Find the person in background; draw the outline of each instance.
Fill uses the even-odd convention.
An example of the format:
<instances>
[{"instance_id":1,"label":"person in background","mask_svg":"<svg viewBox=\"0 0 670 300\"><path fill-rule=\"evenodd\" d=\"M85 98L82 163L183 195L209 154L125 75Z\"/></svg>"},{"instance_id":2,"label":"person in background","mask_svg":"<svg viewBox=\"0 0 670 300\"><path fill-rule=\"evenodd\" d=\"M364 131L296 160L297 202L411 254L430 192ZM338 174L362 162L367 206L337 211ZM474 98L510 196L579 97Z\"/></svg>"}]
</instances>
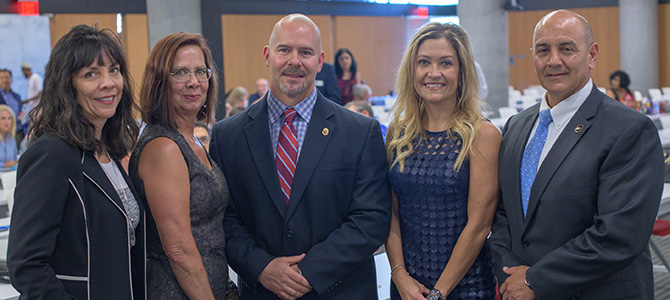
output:
<instances>
[{"instance_id":1,"label":"person in background","mask_svg":"<svg viewBox=\"0 0 670 300\"><path fill-rule=\"evenodd\" d=\"M337 77L333 65L325 62L324 61L321 71L318 72L316 76L315 85L321 94L328 99L336 103L341 104L341 99Z\"/></svg>"},{"instance_id":2,"label":"person in background","mask_svg":"<svg viewBox=\"0 0 670 300\"><path fill-rule=\"evenodd\" d=\"M483 101L485 101L488 96L488 87L484 72L483 71L480 65L476 60L475 63L475 68L477 73L478 81L479 79L479 84L478 97Z\"/></svg>"},{"instance_id":3,"label":"person in background","mask_svg":"<svg viewBox=\"0 0 670 300\"><path fill-rule=\"evenodd\" d=\"M248 97L248 92L243 86L239 86L232 89L228 94L225 101L226 103L226 115L229 116L232 109L239 107L245 109L248 105L249 102Z\"/></svg>"},{"instance_id":4,"label":"person in background","mask_svg":"<svg viewBox=\"0 0 670 300\"><path fill-rule=\"evenodd\" d=\"M196 137L203 145L206 150L209 151L209 147L210 135L209 129L205 123L201 122L196 122L194 130L194 133Z\"/></svg>"},{"instance_id":5,"label":"person in background","mask_svg":"<svg viewBox=\"0 0 670 300\"><path fill-rule=\"evenodd\" d=\"M363 79L362 76L358 70L357 63L351 51L346 48L341 48L336 52L335 59L335 71L337 76L339 89L341 98L341 104L344 105L353 100L352 86L357 83L363 83Z\"/></svg>"},{"instance_id":6,"label":"person in background","mask_svg":"<svg viewBox=\"0 0 670 300\"><path fill-rule=\"evenodd\" d=\"M482 102L477 95L479 84L469 39L463 28L453 24L428 23L414 35L402 59L396 85L398 98L393 108L393 117L387 138L387 155L392 163L389 176L393 190L393 215L390 234L386 243L386 250L392 269L391 299L493 299L495 292L495 278L493 274L493 263L488 248L484 246L489 235L498 198L498 151L502 137L494 125L484 120L481 109Z\"/></svg>"},{"instance_id":7,"label":"person in background","mask_svg":"<svg viewBox=\"0 0 670 300\"><path fill-rule=\"evenodd\" d=\"M256 92L250 95L248 101L248 105L252 105L258 100L262 98L269 89L269 84L267 79L263 78L258 78L256 81L256 88L257 88Z\"/></svg>"},{"instance_id":8,"label":"person in background","mask_svg":"<svg viewBox=\"0 0 670 300\"><path fill-rule=\"evenodd\" d=\"M370 118L375 119L375 117L372 109L366 100L355 100L345 104L345 108ZM385 125L380 123L380 127L382 136L385 142L386 137L387 129Z\"/></svg>"},{"instance_id":9,"label":"person in background","mask_svg":"<svg viewBox=\"0 0 670 300\"><path fill-rule=\"evenodd\" d=\"M547 13L536 25L533 36L532 54L538 81L547 92L541 101L510 118L504 128L499 160L501 196L489 242L495 262L495 270L503 299L654 299L654 279L648 243L662 196L664 172L663 153L657 130L651 119L614 101L598 90L591 79L592 70L596 67L599 49L588 21L578 14L564 9Z\"/></svg>"},{"instance_id":10,"label":"person in background","mask_svg":"<svg viewBox=\"0 0 670 300\"><path fill-rule=\"evenodd\" d=\"M210 146L212 157L221 167L229 180L231 199L223 223L226 233L226 253L232 268L239 274L241 299L323 299L340 300L377 299L377 286L373 254L388 234L390 222L390 192L383 144L378 122L351 112L317 93L314 81L324 59L319 29L311 19L301 14L291 14L276 23L263 53L271 74L270 91L260 101L243 112L214 124Z\"/></svg>"},{"instance_id":11,"label":"person in background","mask_svg":"<svg viewBox=\"0 0 670 300\"><path fill-rule=\"evenodd\" d=\"M74 27L55 44L46 67L44 91L41 101L31 113L33 125L29 130L34 142L19 159L14 205L12 212L7 253L7 262L12 284L24 299L145 299L145 215L142 203L137 202L135 190L119 162L133 147L139 130L132 113L135 105L123 47L117 34L108 29L99 30L89 26L79 25Z\"/></svg>"},{"instance_id":12,"label":"person in background","mask_svg":"<svg viewBox=\"0 0 670 300\"><path fill-rule=\"evenodd\" d=\"M11 85L13 81L12 76L12 72L8 69L0 69L0 95L3 97L0 97L0 104L4 104L9 106L17 117L16 135L16 139L19 144L24 136L24 131L23 124L19 118L20 114L22 110L23 104L21 100L20 95L11 89Z\"/></svg>"},{"instance_id":13,"label":"person in background","mask_svg":"<svg viewBox=\"0 0 670 300\"><path fill-rule=\"evenodd\" d=\"M234 108L230 111L229 116L232 116L241 112L245 110L245 108L241 107L236 107Z\"/></svg>"},{"instance_id":14,"label":"person in background","mask_svg":"<svg viewBox=\"0 0 670 300\"><path fill-rule=\"evenodd\" d=\"M628 74L621 70L618 70L609 75L610 88L607 92L607 95L616 100L623 103L627 106L634 109L639 109L639 103L637 102L629 88L630 82L631 84Z\"/></svg>"},{"instance_id":15,"label":"person in background","mask_svg":"<svg viewBox=\"0 0 670 300\"><path fill-rule=\"evenodd\" d=\"M213 117L218 90L215 65L205 40L201 35L181 32L168 35L158 41L150 53L145 70L140 96L142 120L147 123L130 158L129 165L130 177L137 188L141 201L147 208L147 287L149 299L224 299L228 280L228 269L225 253L225 234L221 224L229 196L226 181L220 169L211 159L204 146L195 135L195 121L210 123Z\"/></svg>"},{"instance_id":16,"label":"person in background","mask_svg":"<svg viewBox=\"0 0 670 300\"><path fill-rule=\"evenodd\" d=\"M372 95L372 91L370 87L369 86L365 84L358 83L352 86L352 93L353 97L352 101L362 100L366 102L367 102Z\"/></svg>"},{"instance_id":17,"label":"person in background","mask_svg":"<svg viewBox=\"0 0 670 300\"><path fill-rule=\"evenodd\" d=\"M244 108L248 107L248 94L247 90L243 87L239 86L234 88L229 92L225 102L231 106L231 108L240 107Z\"/></svg>"},{"instance_id":18,"label":"person in background","mask_svg":"<svg viewBox=\"0 0 670 300\"><path fill-rule=\"evenodd\" d=\"M21 122L28 128L30 120L29 115L30 111L39 103L42 92L42 88L43 82L42 78L37 74L32 72L32 68L30 64L25 62L21 64L21 69L24 76L28 81L28 85L27 94L28 98L22 101L23 105L21 118L22 116ZM27 132L27 128L23 129Z\"/></svg>"},{"instance_id":19,"label":"person in background","mask_svg":"<svg viewBox=\"0 0 670 300\"><path fill-rule=\"evenodd\" d=\"M17 162L18 150L15 138L16 130L16 118L11 108L6 105L0 105L0 163L6 168L15 166Z\"/></svg>"}]
</instances>

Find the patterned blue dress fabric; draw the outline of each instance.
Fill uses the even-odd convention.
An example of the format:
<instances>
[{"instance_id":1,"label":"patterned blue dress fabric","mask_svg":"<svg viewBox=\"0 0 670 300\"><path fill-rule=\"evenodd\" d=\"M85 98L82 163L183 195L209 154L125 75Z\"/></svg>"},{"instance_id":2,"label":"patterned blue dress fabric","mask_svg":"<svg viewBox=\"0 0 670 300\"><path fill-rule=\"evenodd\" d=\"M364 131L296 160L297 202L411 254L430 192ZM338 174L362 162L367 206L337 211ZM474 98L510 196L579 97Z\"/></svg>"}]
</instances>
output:
<instances>
[{"instance_id":1,"label":"patterned blue dress fabric","mask_svg":"<svg viewBox=\"0 0 670 300\"><path fill-rule=\"evenodd\" d=\"M528 207L530 192L533 183L537 172L540 157L545 144L548 132L548 126L552 121L552 117L550 113L550 108L540 111L539 122L534 135L525 150L523 154L520 173L521 183L521 189L523 212L524 217L526 216L526 212Z\"/></svg>"},{"instance_id":2,"label":"patterned blue dress fabric","mask_svg":"<svg viewBox=\"0 0 670 300\"><path fill-rule=\"evenodd\" d=\"M427 132L428 139L422 141L415 147L415 151L405 159L405 168L402 173L398 164L390 170L389 177L394 191L398 197L398 205L405 267L409 274L429 289L433 288L447 264L458 239L467 222L467 208L469 181L469 159L464 161L458 173L453 167L460 152L462 141L458 134L445 132ZM493 263L487 245L484 245L476 260L464 277L446 299L495 299L495 278L493 272ZM391 300L401 299L393 282L391 288Z\"/></svg>"}]
</instances>

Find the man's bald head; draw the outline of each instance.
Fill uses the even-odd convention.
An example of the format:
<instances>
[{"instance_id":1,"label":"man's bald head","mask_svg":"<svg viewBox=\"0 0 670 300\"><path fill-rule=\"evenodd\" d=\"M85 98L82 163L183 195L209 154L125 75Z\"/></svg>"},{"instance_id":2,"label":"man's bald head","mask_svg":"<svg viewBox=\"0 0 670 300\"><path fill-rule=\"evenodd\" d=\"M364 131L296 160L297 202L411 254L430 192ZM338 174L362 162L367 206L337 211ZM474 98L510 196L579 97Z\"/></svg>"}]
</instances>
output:
<instances>
[{"instance_id":1,"label":"man's bald head","mask_svg":"<svg viewBox=\"0 0 670 300\"><path fill-rule=\"evenodd\" d=\"M545 15L536 25L533 37L533 57L536 74L540 83L547 91L547 104L552 107L582 89L590 80L591 72L595 67L599 49L598 44L593 41L593 33L590 25L581 15L565 10L558 10Z\"/></svg>"},{"instance_id":2,"label":"man's bald head","mask_svg":"<svg viewBox=\"0 0 670 300\"><path fill-rule=\"evenodd\" d=\"M269 45L271 49L276 41L276 37L278 33L282 31L282 28L290 24L301 23L306 26L301 26L301 29L306 31L313 30L316 34L318 41L318 47L317 51L321 51L322 45L321 40L320 31L317 25L308 17L302 14L291 14L284 17L277 22L273 28L273 30L269 39Z\"/></svg>"},{"instance_id":3,"label":"man's bald head","mask_svg":"<svg viewBox=\"0 0 670 300\"><path fill-rule=\"evenodd\" d=\"M578 24L582 31L587 46L591 45L594 41L592 28L588 21L582 16L574 12L567 10L556 10L545 15L536 25L533 36L533 44L535 44L537 34L546 26L551 24L553 26L567 26L571 24Z\"/></svg>"},{"instance_id":4,"label":"man's bald head","mask_svg":"<svg viewBox=\"0 0 670 300\"><path fill-rule=\"evenodd\" d=\"M323 65L324 53L321 49L320 31L314 22L306 16L301 14L292 14L284 17L276 23L269 39L269 44L264 49L265 65L269 67L272 75L270 89L271 94L287 106L293 106L308 97L315 89L315 77Z\"/></svg>"}]
</instances>

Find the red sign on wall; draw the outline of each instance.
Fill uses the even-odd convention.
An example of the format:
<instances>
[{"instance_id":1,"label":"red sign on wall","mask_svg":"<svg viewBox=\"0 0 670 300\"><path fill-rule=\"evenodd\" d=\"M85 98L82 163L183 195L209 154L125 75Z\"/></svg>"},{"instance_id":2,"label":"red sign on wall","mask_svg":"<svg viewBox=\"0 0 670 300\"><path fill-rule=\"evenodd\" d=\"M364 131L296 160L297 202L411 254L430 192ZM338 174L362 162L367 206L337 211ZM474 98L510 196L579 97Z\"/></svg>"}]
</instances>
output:
<instances>
[{"instance_id":1,"label":"red sign on wall","mask_svg":"<svg viewBox=\"0 0 670 300\"><path fill-rule=\"evenodd\" d=\"M38 15L39 13L39 6L38 1L19 1L18 4L19 4L18 11L19 15L26 16L31 16Z\"/></svg>"}]
</instances>

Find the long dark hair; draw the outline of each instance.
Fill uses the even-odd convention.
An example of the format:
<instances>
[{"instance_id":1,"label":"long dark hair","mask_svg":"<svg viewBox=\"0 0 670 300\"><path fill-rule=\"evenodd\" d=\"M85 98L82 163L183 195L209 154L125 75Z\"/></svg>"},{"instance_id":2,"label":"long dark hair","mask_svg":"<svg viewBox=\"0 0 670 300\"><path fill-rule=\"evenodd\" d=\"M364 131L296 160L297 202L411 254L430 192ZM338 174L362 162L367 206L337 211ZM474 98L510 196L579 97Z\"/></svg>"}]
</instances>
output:
<instances>
[{"instance_id":1,"label":"long dark hair","mask_svg":"<svg viewBox=\"0 0 670 300\"><path fill-rule=\"evenodd\" d=\"M126 58L121 42L117 34L108 29L99 30L95 27L84 25L76 25L55 44L45 71L43 91L41 100L35 109L31 111L30 116L34 123L30 130L30 134L34 141L44 134L51 133L61 138L71 145L86 151L96 152L106 148L112 159L121 159L131 151L139 132L139 127L132 114L136 106L133 97L132 82L128 73ZM73 84L73 75L79 70L96 62L102 65L106 55L113 64L118 64L123 78L123 91L114 115L108 119L102 129L100 140L95 138L95 127L85 116L77 99L77 91Z\"/></svg>"},{"instance_id":2,"label":"long dark hair","mask_svg":"<svg viewBox=\"0 0 670 300\"><path fill-rule=\"evenodd\" d=\"M336 53L334 61L335 68L336 74L338 78L342 78L343 74L343 70L338 61L339 57L345 53L349 54L351 58L351 62L350 71L352 75L352 78L356 78L355 77L357 73L357 63L351 51L347 48L340 48Z\"/></svg>"},{"instance_id":3,"label":"long dark hair","mask_svg":"<svg viewBox=\"0 0 670 300\"><path fill-rule=\"evenodd\" d=\"M207 45L206 41L202 35L183 32L178 32L166 36L158 41L148 57L140 93L140 104L143 121L150 125L158 124L177 131L174 103L169 99L169 80L177 51L182 47L189 45L194 45L200 48L203 53L207 68L212 69L212 76L209 80L209 85L205 102L197 116L197 120L208 124L212 122L217 102L218 88L217 70L210 50Z\"/></svg>"}]
</instances>

